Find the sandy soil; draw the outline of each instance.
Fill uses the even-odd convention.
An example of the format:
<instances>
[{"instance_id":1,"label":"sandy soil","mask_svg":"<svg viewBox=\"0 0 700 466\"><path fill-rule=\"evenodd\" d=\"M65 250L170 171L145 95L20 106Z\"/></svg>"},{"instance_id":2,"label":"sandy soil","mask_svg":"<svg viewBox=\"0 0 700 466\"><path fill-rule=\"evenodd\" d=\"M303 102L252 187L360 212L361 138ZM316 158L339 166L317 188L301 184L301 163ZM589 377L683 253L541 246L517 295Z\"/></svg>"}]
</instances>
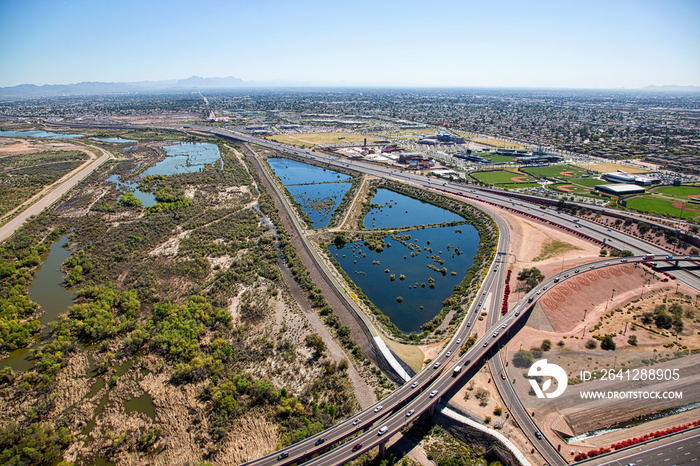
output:
<instances>
[{"instance_id":1,"label":"sandy soil","mask_svg":"<svg viewBox=\"0 0 700 466\"><path fill-rule=\"evenodd\" d=\"M12 155L33 153L52 150L62 151L79 150L88 153L84 147L64 142L48 142L40 140L35 140L28 138L13 139L9 138L0 138L0 157ZM94 154L89 153L92 159Z\"/></svg>"}]
</instances>

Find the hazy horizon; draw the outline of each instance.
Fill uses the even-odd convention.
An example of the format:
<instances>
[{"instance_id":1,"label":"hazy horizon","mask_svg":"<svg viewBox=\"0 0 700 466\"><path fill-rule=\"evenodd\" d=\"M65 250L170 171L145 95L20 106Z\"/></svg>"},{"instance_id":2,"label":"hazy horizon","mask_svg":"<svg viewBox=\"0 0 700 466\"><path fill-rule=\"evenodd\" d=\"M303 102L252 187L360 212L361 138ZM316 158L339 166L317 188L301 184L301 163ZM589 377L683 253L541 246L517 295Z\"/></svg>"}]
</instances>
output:
<instances>
[{"instance_id":1,"label":"hazy horizon","mask_svg":"<svg viewBox=\"0 0 700 466\"><path fill-rule=\"evenodd\" d=\"M587 87L523 86L456 85L419 85L407 83L335 82L253 81L243 81L239 87L201 87L202 90L209 89L222 90L233 89L281 89L290 88L309 89L314 88L383 89L452 89L456 90L465 89L504 90L540 90L605 91L630 91L672 88L700 89L700 85L656 84L649 84L639 87L601 87L597 88ZM0 86L0 90L25 85L42 87L47 86L72 86L84 84L132 84L187 81L185 80L192 78L213 79L236 78L235 76L192 76L185 78L175 78L159 80L125 81L87 81L64 83L48 83L44 84L24 83L16 85ZM179 89L198 89L194 87L184 87L156 88L156 90Z\"/></svg>"},{"instance_id":2,"label":"hazy horizon","mask_svg":"<svg viewBox=\"0 0 700 466\"><path fill-rule=\"evenodd\" d=\"M700 2L651 0L608 2L597 0L581 4L551 1L478 3L450 0L427 6L424 2L360 1L348 5L311 0L298 5L276 0L257 2L189 2L184 0L141 2L126 0L117 4L71 0L62 3L40 0L24 2L0 2L0 88L24 84L61 85L88 82L121 83L186 79L191 76L236 77L248 82L279 82L285 85L383 87L590 89L638 89L653 85L700 86Z\"/></svg>"}]
</instances>

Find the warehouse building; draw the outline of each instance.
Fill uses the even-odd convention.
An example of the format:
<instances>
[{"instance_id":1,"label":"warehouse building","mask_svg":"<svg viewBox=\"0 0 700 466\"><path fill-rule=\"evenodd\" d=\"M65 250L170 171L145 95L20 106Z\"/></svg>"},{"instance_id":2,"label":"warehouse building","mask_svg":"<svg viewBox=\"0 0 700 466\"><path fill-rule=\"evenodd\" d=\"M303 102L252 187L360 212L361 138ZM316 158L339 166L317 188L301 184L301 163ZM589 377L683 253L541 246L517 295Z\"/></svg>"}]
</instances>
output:
<instances>
[{"instance_id":1,"label":"warehouse building","mask_svg":"<svg viewBox=\"0 0 700 466\"><path fill-rule=\"evenodd\" d=\"M649 175L644 176L640 175L635 175L629 174L619 169L617 172L604 174L600 177L604 180L614 183L619 183L636 184L642 186L649 186L661 183L661 179L657 176Z\"/></svg>"},{"instance_id":2,"label":"warehouse building","mask_svg":"<svg viewBox=\"0 0 700 466\"><path fill-rule=\"evenodd\" d=\"M634 184L610 184L608 185L596 185L595 188L596 190L606 194L617 196L621 196L635 194L642 194L647 191L642 187Z\"/></svg>"}]
</instances>

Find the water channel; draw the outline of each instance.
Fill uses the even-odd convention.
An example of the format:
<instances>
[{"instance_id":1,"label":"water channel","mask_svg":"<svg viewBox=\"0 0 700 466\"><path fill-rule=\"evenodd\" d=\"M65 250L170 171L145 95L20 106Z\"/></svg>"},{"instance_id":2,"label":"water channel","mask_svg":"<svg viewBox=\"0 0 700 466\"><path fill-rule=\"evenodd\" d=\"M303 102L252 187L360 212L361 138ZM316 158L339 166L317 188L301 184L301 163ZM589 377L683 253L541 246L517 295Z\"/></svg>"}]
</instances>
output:
<instances>
[{"instance_id":1,"label":"water channel","mask_svg":"<svg viewBox=\"0 0 700 466\"><path fill-rule=\"evenodd\" d=\"M62 286L64 275L60 268L62 263L70 256L71 251L62 247L68 240L68 236L63 236L52 244L47 258L37 271L29 289L29 295L32 300L41 306L44 312L39 320L44 328L47 324L56 320L58 315L66 311L72 304L76 293ZM9 356L0 362L0 367L10 367L14 370L25 371L31 369L33 365L30 348L21 348L11 352Z\"/></svg>"}]
</instances>

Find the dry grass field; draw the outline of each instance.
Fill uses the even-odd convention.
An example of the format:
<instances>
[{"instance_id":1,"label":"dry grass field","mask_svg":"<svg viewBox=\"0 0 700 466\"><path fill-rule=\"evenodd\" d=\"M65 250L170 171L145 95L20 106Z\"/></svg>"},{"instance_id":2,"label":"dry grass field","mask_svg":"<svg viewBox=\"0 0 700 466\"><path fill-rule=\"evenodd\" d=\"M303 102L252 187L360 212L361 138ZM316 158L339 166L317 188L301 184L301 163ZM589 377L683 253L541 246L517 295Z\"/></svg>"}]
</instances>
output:
<instances>
[{"instance_id":1,"label":"dry grass field","mask_svg":"<svg viewBox=\"0 0 700 466\"><path fill-rule=\"evenodd\" d=\"M306 146L319 144L324 145L328 144L349 143L363 143L365 138L371 143L379 139L369 136L365 136L357 134L342 132L332 132L330 133L309 133L267 136L267 138L276 141L297 146Z\"/></svg>"},{"instance_id":2,"label":"dry grass field","mask_svg":"<svg viewBox=\"0 0 700 466\"><path fill-rule=\"evenodd\" d=\"M628 173L647 173L650 171L643 169L639 168L621 164L609 163L596 163L590 164L582 163L578 163L574 165L600 173L607 173L616 172L617 170L621 170Z\"/></svg>"},{"instance_id":3,"label":"dry grass field","mask_svg":"<svg viewBox=\"0 0 700 466\"><path fill-rule=\"evenodd\" d=\"M504 148L517 149L526 148L527 146L515 142L509 141L493 138L480 138L471 138L472 142L493 147L498 148Z\"/></svg>"}]
</instances>

